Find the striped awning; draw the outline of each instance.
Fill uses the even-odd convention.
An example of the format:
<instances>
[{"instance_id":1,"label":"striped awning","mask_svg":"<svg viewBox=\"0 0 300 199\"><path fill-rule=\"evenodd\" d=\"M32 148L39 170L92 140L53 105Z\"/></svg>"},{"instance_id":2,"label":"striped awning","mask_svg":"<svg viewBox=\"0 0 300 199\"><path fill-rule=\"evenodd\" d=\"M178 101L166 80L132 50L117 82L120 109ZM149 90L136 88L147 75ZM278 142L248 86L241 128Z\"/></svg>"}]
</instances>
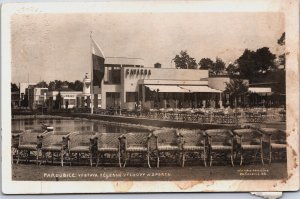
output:
<instances>
[{"instance_id":1,"label":"striped awning","mask_svg":"<svg viewBox=\"0 0 300 199\"><path fill-rule=\"evenodd\" d=\"M221 93L222 91L215 89L211 88L208 86L179 86L183 89L187 90L188 92L197 93Z\"/></svg>"},{"instance_id":2,"label":"striped awning","mask_svg":"<svg viewBox=\"0 0 300 199\"><path fill-rule=\"evenodd\" d=\"M213 89L207 86L187 86L169 85L144 85L147 87L152 91L164 92L168 93L172 92L181 93L220 93L223 92L215 89Z\"/></svg>"},{"instance_id":3,"label":"striped awning","mask_svg":"<svg viewBox=\"0 0 300 199\"><path fill-rule=\"evenodd\" d=\"M182 93L187 92L186 90L182 89L176 85L144 85L147 87L152 91L164 92L169 93L169 92Z\"/></svg>"}]
</instances>

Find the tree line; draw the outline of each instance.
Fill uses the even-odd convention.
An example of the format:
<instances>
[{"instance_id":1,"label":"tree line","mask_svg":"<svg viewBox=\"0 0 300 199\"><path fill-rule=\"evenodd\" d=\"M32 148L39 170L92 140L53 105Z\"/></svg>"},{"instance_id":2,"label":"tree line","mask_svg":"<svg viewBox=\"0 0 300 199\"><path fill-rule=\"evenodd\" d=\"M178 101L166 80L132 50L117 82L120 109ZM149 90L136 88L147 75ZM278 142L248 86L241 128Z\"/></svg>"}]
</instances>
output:
<instances>
[{"instance_id":1,"label":"tree line","mask_svg":"<svg viewBox=\"0 0 300 199\"><path fill-rule=\"evenodd\" d=\"M36 85L36 87L41 88L48 88L49 91L59 90L64 86L66 86L71 89L75 91L82 91L83 89L83 82L79 80L75 80L74 82L65 81L57 80L53 80L55 81L50 81L49 84L47 82L43 81L38 82ZM19 87L14 83L11 83L11 90L12 92L17 91L19 91Z\"/></svg>"},{"instance_id":2,"label":"tree line","mask_svg":"<svg viewBox=\"0 0 300 199\"><path fill-rule=\"evenodd\" d=\"M186 50L181 52L173 58L176 68L181 69L197 69L197 68L205 70L209 70L209 76L226 74L232 77L238 76L241 78L247 78L251 82L256 82L257 78L264 77L268 74L279 69L279 66L283 66L283 69L285 69L285 52L277 57L276 55L272 53L268 47L263 47L256 50L245 49L242 55L238 58L232 63L229 63L226 67L226 63L222 59L218 57L214 60L210 58L203 58L197 63L195 58L191 57ZM284 32L277 41L277 45L285 47L285 34Z\"/></svg>"},{"instance_id":3,"label":"tree line","mask_svg":"<svg viewBox=\"0 0 300 199\"><path fill-rule=\"evenodd\" d=\"M277 57L276 55L272 53L268 47L263 47L256 50L245 49L241 56L237 58L234 62L227 65L222 59L218 57L214 60L210 58L203 58L197 63L196 58L190 57L187 51L182 51L177 55L175 56L173 60L177 69L197 69L197 68L209 71L209 76L217 76L224 75L229 76L233 81L231 82L238 85L230 85L234 88L239 87L244 87L241 83L240 79L248 79L250 84L254 86L266 86L271 87L273 92L279 94L285 94L286 91L285 86L285 65L286 53L281 54ZM281 47L285 48L285 33L282 33L281 37L277 40L277 44ZM244 88L240 89L243 90Z\"/></svg>"}]
</instances>

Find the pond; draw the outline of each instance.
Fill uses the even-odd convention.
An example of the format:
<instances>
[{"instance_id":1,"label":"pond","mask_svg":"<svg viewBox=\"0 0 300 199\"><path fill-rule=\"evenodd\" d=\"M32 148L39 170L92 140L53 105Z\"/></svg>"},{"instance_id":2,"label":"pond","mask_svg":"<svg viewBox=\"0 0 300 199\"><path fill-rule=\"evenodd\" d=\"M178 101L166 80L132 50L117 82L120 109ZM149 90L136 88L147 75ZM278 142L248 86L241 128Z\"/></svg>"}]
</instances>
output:
<instances>
[{"instance_id":1,"label":"pond","mask_svg":"<svg viewBox=\"0 0 300 199\"><path fill-rule=\"evenodd\" d=\"M134 125L127 125L119 123L108 122L92 120L80 119L42 119L36 118L38 119L12 119L12 132L16 131L32 129L37 129L41 128L42 124L46 124L46 125L54 127L54 131L61 131L70 132L79 131L84 132L91 131L109 133L116 133L139 132L150 132L150 129L142 126Z\"/></svg>"}]
</instances>

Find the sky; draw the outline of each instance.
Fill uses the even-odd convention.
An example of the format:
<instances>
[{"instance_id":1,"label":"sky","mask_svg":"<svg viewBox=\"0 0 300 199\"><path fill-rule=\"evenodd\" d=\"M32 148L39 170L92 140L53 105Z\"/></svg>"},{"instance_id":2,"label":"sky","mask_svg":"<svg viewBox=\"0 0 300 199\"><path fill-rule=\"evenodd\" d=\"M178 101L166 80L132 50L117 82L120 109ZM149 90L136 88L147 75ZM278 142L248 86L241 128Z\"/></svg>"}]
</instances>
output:
<instances>
[{"instance_id":1,"label":"sky","mask_svg":"<svg viewBox=\"0 0 300 199\"><path fill-rule=\"evenodd\" d=\"M227 64L236 60L246 48L253 50L263 47L269 47L272 52L277 55L282 54L282 48L276 43L284 31L284 23L283 14L270 13L113 13L91 14L17 14L12 17L11 23L12 45L12 82L16 83L23 82L37 82L41 80L48 82L54 80L65 80L69 81L82 80L85 74L90 73L91 67L90 33L92 30L94 40L98 43L107 57L138 57L144 59L145 67L152 67L157 62L161 63L163 68L175 68L174 64L170 61L182 50L187 50L188 54L199 62L201 58L210 58L214 60L218 57L224 60Z\"/></svg>"}]
</instances>

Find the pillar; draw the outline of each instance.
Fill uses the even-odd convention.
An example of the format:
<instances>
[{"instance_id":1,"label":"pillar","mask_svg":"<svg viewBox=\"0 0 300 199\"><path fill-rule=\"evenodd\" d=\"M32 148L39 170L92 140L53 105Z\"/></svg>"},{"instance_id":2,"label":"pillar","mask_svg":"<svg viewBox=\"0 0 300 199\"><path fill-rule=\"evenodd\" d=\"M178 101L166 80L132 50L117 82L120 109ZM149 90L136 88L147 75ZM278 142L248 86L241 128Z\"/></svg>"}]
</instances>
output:
<instances>
[{"instance_id":1,"label":"pillar","mask_svg":"<svg viewBox=\"0 0 300 199\"><path fill-rule=\"evenodd\" d=\"M90 108L91 106L91 96L87 96L87 107Z\"/></svg>"},{"instance_id":2,"label":"pillar","mask_svg":"<svg viewBox=\"0 0 300 199\"><path fill-rule=\"evenodd\" d=\"M80 100L81 106L80 104L81 108L85 107L85 100L84 102L85 99L83 95Z\"/></svg>"},{"instance_id":3,"label":"pillar","mask_svg":"<svg viewBox=\"0 0 300 199\"><path fill-rule=\"evenodd\" d=\"M220 108L224 108L223 105L222 97L222 93L220 93L219 103L220 107Z\"/></svg>"},{"instance_id":4,"label":"pillar","mask_svg":"<svg viewBox=\"0 0 300 199\"><path fill-rule=\"evenodd\" d=\"M107 108L106 105L106 98L107 100L106 96L106 92L101 92L101 107L102 109L106 109Z\"/></svg>"},{"instance_id":5,"label":"pillar","mask_svg":"<svg viewBox=\"0 0 300 199\"><path fill-rule=\"evenodd\" d=\"M142 85L142 105L141 103L142 107L143 107L145 103L145 93L146 95L145 89L145 85Z\"/></svg>"}]
</instances>

